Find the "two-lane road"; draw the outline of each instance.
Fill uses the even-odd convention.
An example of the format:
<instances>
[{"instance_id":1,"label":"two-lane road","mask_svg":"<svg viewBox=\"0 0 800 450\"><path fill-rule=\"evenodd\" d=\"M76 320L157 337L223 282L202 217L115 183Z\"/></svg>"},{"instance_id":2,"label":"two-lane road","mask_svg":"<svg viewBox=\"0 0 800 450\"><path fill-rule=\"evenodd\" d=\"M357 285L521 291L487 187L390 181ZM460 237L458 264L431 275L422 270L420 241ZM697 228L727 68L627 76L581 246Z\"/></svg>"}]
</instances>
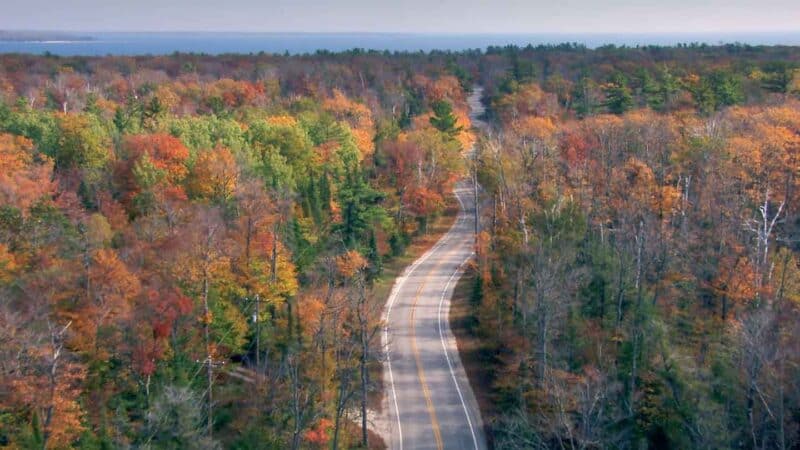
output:
<instances>
[{"instance_id":1,"label":"two-lane road","mask_svg":"<svg viewBox=\"0 0 800 450\"><path fill-rule=\"evenodd\" d=\"M454 192L462 208L453 226L437 244L410 266L396 281L386 307L384 342L388 356L384 373L391 433L389 447L393 449L486 449L486 444L479 409L460 360L455 339L450 330L448 316L451 296L464 264L472 255L474 243L474 205L472 187L460 182Z\"/></svg>"}]
</instances>

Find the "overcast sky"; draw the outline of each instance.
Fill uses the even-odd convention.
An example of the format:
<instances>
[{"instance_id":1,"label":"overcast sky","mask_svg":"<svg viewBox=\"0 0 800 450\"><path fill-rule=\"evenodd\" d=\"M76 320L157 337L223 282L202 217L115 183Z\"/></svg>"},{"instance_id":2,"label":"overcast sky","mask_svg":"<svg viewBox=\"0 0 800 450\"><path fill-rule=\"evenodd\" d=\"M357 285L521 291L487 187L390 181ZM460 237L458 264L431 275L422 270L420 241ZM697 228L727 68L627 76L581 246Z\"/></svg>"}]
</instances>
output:
<instances>
[{"instance_id":1,"label":"overcast sky","mask_svg":"<svg viewBox=\"0 0 800 450\"><path fill-rule=\"evenodd\" d=\"M330 32L343 31L481 33L604 32L731 32L754 31L800 31L800 0L475 0L125 0L0 0L0 29L92 31L307 31Z\"/></svg>"}]
</instances>

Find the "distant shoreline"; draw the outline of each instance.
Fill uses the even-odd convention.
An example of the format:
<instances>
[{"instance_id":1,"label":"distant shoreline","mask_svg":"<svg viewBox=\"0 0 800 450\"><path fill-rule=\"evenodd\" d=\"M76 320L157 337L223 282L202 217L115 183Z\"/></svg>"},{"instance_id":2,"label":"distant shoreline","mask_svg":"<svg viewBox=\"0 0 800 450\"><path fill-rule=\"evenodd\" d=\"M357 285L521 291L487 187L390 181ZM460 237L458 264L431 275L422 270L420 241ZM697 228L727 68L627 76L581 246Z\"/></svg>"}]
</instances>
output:
<instances>
[{"instance_id":1,"label":"distant shoreline","mask_svg":"<svg viewBox=\"0 0 800 450\"><path fill-rule=\"evenodd\" d=\"M260 53L301 55L322 52L341 52L355 49L392 52L469 51L508 46L525 47L571 45L593 49L609 46L626 47L669 47L685 45L715 46L724 45L763 46L800 46L800 31L719 33L704 32L690 33L508 33L448 33L300 32L229 32L217 31L195 32L182 31L162 32L118 32L0 31L0 54L47 54L61 56L148 55L166 55L174 53L223 54L256 54Z\"/></svg>"},{"instance_id":2,"label":"distant shoreline","mask_svg":"<svg viewBox=\"0 0 800 450\"><path fill-rule=\"evenodd\" d=\"M66 32L44 31L16 31L0 30L0 42L36 43L49 44L54 44L78 42L85 42L92 41L96 38L88 35L75 34Z\"/></svg>"}]
</instances>

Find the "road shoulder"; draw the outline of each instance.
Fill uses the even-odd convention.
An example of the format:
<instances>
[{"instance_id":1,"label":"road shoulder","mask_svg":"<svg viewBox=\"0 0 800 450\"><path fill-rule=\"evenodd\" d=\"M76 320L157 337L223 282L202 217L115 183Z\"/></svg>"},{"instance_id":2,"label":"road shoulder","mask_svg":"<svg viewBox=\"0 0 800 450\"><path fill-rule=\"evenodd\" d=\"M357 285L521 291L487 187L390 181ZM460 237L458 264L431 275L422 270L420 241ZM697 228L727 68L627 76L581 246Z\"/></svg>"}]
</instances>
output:
<instances>
[{"instance_id":1,"label":"road shoulder","mask_svg":"<svg viewBox=\"0 0 800 450\"><path fill-rule=\"evenodd\" d=\"M471 299L476 280L476 276L473 264L469 264L456 285L451 299L449 316L450 328L456 339L460 359L481 413L484 431L489 448L493 448L491 440L490 426L496 414L491 397L493 378L493 370L492 355L488 354L488 350L477 333L477 322L475 316L475 309L471 303Z\"/></svg>"},{"instance_id":2,"label":"road shoulder","mask_svg":"<svg viewBox=\"0 0 800 450\"><path fill-rule=\"evenodd\" d=\"M383 269L380 279L374 283L371 294L385 305L398 278L406 269L435 245L450 229L455 222L459 212L459 208L455 196L451 194L448 198L446 207L443 214L435 218L428 228L428 233L419 235L413 238L403 255L394 258L384 263ZM391 441L391 423L388 393L385 388L385 364L381 363L373 366L369 376L375 385L369 395L369 414L370 429L383 439L383 447L374 447L370 444L370 448L388 448Z\"/></svg>"}]
</instances>

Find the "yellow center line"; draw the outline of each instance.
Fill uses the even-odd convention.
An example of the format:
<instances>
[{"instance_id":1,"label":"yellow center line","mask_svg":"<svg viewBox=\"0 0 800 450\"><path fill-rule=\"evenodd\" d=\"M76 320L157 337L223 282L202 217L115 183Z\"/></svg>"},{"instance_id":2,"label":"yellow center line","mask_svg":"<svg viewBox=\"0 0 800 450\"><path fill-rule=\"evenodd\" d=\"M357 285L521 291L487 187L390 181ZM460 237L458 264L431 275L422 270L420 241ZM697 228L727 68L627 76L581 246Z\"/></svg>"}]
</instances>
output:
<instances>
[{"instance_id":1,"label":"yellow center line","mask_svg":"<svg viewBox=\"0 0 800 450\"><path fill-rule=\"evenodd\" d=\"M417 345L416 338L415 316L416 308L422 289L425 287L432 273L436 271L441 265L457 248L454 248L447 253L444 258L439 261L423 280L416 292L412 306L411 317L411 324L412 348L417 366L418 376L422 388L430 418L438 450L443 450L443 443L439 425L435 409L425 377L424 371Z\"/></svg>"}]
</instances>

